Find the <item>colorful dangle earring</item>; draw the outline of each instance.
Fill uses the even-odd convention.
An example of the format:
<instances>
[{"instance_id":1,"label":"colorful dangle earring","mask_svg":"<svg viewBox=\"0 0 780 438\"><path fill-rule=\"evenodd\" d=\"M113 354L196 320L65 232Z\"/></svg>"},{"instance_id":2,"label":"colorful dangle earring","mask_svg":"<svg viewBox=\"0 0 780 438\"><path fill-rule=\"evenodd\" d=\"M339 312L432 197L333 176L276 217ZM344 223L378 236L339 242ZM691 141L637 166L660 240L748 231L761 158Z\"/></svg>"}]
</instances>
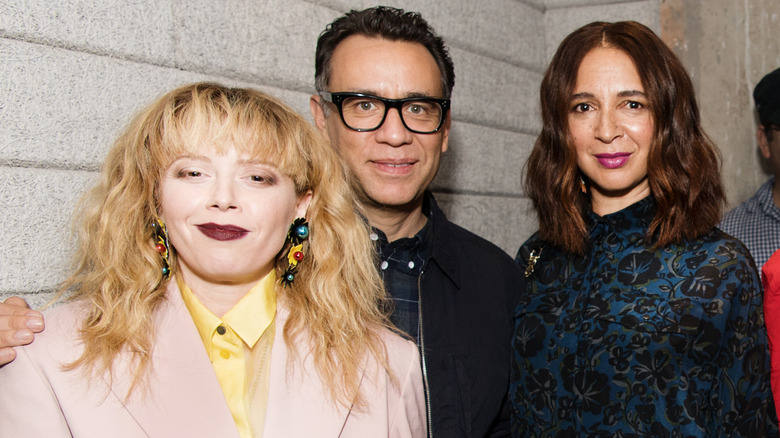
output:
<instances>
[{"instance_id":1,"label":"colorful dangle earring","mask_svg":"<svg viewBox=\"0 0 780 438\"><path fill-rule=\"evenodd\" d=\"M580 189L583 194L586 194L587 192L587 188L584 180L582 176L580 176L579 179Z\"/></svg>"},{"instance_id":2,"label":"colorful dangle earring","mask_svg":"<svg viewBox=\"0 0 780 438\"><path fill-rule=\"evenodd\" d=\"M171 271L170 256L170 251L168 235L166 227L164 223L160 218L156 217L153 226L155 234L155 242L156 240L155 249L162 255L163 266L161 270L164 279L169 277Z\"/></svg>"},{"instance_id":3,"label":"colorful dangle earring","mask_svg":"<svg viewBox=\"0 0 780 438\"><path fill-rule=\"evenodd\" d=\"M298 218L293 221L290 227L287 238L291 245L288 255L288 267L284 272L280 281L284 286L290 286L293 282L297 273L298 267L298 263L304 259L303 246L303 242L309 238L309 228L305 218Z\"/></svg>"}]
</instances>

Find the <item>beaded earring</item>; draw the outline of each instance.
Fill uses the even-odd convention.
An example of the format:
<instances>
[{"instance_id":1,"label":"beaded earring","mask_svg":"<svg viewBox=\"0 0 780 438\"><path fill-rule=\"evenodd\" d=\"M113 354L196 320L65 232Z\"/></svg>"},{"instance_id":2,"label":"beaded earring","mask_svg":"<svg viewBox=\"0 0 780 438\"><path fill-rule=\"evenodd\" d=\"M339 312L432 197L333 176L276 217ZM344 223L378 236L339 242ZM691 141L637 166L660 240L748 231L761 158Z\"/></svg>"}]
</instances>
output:
<instances>
[{"instance_id":1,"label":"beaded earring","mask_svg":"<svg viewBox=\"0 0 780 438\"><path fill-rule=\"evenodd\" d=\"M303 242L309 238L309 227L305 218L297 218L292 223L288 232L287 239L291 245L287 258L288 262L288 267L284 272L280 280L283 285L290 286L293 282L297 273L298 263L304 259L303 246Z\"/></svg>"},{"instance_id":2,"label":"beaded earring","mask_svg":"<svg viewBox=\"0 0 780 438\"><path fill-rule=\"evenodd\" d=\"M579 179L580 189L583 194L586 194L587 192L587 188L584 180L582 176L580 176Z\"/></svg>"},{"instance_id":3,"label":"beaded earring","mask_svg":"<svg viewBox=\"0 0 780 438\"><path fill-rule=\"evenodd\" d=\"M164 279L168 278L171 272L170 251L168 235L166 227L163 221L159 217L155 217L155 221L152 225L154 230L156 245L155 243L155 248L161 255L163 263L161 270Z\"/></svg>"}]
</instances>

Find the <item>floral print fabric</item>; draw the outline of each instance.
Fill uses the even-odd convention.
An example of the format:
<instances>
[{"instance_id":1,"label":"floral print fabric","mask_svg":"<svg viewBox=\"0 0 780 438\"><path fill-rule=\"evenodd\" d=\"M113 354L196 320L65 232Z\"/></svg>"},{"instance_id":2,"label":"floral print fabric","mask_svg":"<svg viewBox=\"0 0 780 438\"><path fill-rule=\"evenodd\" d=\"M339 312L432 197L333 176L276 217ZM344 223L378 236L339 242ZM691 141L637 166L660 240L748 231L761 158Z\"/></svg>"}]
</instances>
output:
<instances>
[{"instance_id":1,"label":"floral print fabric","mask_svg":"<svg viewBox=\"0 0 780 438\"><path fill-rule=\"evenodd\" d=\"M524 270L532 251L539 256L519 298L515 314L510 391L513 436L518 437L699 437L776 435L777 429L769 383L767 341L761 305L761 289L758 274L743 244L716 229L697 240L653 250L644 235L655 211L654 201L648 198L621 211L602 217L591 215L590 249L583 256L572 256L533 236L519 249L518 260Z\"/></svg>"}]
</instances>

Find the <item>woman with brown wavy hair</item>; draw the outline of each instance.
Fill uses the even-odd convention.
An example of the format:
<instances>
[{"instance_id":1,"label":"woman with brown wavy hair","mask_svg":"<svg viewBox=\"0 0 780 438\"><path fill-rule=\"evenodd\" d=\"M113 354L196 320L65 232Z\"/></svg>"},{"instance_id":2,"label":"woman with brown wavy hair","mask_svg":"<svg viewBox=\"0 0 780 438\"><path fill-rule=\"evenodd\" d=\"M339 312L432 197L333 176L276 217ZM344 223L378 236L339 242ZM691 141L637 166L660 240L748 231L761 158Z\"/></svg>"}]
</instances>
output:
<instances>
[{"instance_id":1,"label":"woman with brown wavy hair","mask_svg":"<svg viewBox=\"0 0 780 438\"><path fill-rule=\"evenodd\" d=\"M421 375L417 346L391 332L384 305L387 298L374 264L373 248L345 172L335 152L303 118L277 100L257 91L203 83L181 87L161 97L133 120L107 156L98 185L80 203L76 267L63 288L70 302L46 312L47 329L32 344L21 349L16 360L0 369L0 436L144 437L148 436L291 437L418 437L426 434Z\"/></svg>"},{"instance_id":2,"label":"woman with brown wavy hair","mask_svg":"<svg viewBox=\"0 0 780 438\"><path fill-rule=\"evenodd\" d=\"M765 328L762 319L760 283L752 260L743 244L715 228L726 200L719 173L719 152L703 131L691 81L679 60L650 29L636 22L594 23L579 28L563 40L545 74L540 91L543 127L526 165L525 187L538 215L539 231L522 246L517 257L527 276L516 311L510 393L513 436L760 436L775 427L769 386Z\"/></svg>"}]
</instances>

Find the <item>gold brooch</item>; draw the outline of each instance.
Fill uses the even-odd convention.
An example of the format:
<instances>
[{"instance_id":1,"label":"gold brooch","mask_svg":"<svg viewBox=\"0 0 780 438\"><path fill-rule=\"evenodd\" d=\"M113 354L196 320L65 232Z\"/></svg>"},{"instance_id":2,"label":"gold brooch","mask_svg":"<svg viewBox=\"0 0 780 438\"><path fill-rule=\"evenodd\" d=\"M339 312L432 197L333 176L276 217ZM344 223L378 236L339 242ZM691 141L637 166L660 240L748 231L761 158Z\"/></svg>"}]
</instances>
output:
<instances>
[{"instance_id":1,"label":"gold brooch","mask_svg":"<svg viewBox=\"0 0 780 438\"><path fill-rule=\"evenodd\" d=\"M536 262L537 262L541 255L542 249L540 248L537 254L537 250L532 250L529 256L528 264L525 270L525 277L529 277L534 271Z\"/></svg>"}]
</instances>

